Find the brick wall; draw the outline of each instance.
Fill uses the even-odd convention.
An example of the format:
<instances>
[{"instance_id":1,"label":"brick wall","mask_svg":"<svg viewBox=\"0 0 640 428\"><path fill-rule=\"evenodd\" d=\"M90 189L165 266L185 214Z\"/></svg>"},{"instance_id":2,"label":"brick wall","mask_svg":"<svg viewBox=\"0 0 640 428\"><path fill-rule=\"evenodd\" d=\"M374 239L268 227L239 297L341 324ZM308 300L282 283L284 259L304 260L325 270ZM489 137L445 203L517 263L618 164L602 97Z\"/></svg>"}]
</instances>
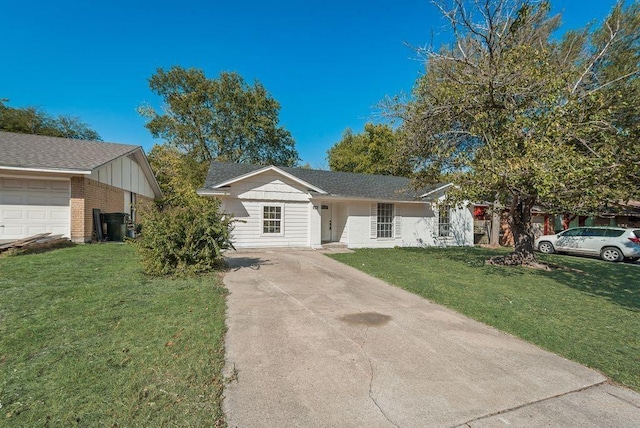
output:
<instances>
[{"instance_id":1,"label":"brick wall","mask_svg":"<svg viewBox=\"0 0 640 428\"><path fill-rule=\"evenodd\" d=\"M71 180L71 239L75 242L86 242L91 241L93 234L93 209L96 208L100 209L102 213L121 212L128 212L124 207L124 190L83 177L73 177Z\"/></svg>"}]
</instances>

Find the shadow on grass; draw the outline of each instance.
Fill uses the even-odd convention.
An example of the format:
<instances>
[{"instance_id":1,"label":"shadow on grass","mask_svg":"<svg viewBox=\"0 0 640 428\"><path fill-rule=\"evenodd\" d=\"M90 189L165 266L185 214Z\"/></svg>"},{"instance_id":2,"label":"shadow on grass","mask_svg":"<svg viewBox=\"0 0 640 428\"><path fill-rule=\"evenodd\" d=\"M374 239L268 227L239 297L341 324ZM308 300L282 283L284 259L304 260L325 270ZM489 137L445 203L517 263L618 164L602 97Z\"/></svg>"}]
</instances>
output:
<instances>
[{"instance_id":1,"label":"shadow on grass","mask_svg":"<svg viewBox=\"0 0 640 428\"><path fill-rule=\"evenodd\" d=\"M593 296L602 297L629 310L640 311L640 267L621 263L611 263L592 258L557 255L546 256L538 255L539 260L567 268L548 271L525 268L486 265L486 260L493 256L509 254L510 249L492 249L473 247L458 248L402 248L406 253L427 254L433 259L449 260L465 264L470 267L479 268L478 275L520 276L532 274L553 280L563 285Z\"/></svg>"},{"instance_id":2,"label":"shadow on grass","mask_svg":"<svg viewBox=\"0 0 640 428\"><path fill-rule=\"evenodd\" d=\"M590 295L601 297L632 311L640 311L640 267L618 263L611 263L588 258L565 256L542 257L542 261L547 261L578 270L554 270L550 272L543 272L539 274L547 276L562 284Z\"/></svg>"}]
</instances>

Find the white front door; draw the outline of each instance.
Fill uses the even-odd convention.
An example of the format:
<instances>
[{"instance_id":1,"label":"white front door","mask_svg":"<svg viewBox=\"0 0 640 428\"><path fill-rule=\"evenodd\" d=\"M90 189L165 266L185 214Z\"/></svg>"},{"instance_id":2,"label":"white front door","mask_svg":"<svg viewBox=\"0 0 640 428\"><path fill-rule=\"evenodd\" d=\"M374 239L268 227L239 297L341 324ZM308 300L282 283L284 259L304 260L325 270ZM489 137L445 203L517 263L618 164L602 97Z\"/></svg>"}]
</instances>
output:
<instances>
[{"instance_id":1,"label":"white front door","mask_svg":"<svg viewBox=\"0 0 640 428\"><path fill-rule=\"evenodd\" d=\"M332 210L330 204L321 204L321 241L328 242L332 241Z\"/></svg>"},{"instance_id":2,"label":"white front door","mask_svg":"<svg viewBox=\"0 0 640 428\"><path fill-rule=\"evenodd\" d=\"M47 179L40 179L0 177L0 240L20 239L42 233L61 234L70 238L70 184L69 180L60 181Z\"/></svg>"}]
</instances>

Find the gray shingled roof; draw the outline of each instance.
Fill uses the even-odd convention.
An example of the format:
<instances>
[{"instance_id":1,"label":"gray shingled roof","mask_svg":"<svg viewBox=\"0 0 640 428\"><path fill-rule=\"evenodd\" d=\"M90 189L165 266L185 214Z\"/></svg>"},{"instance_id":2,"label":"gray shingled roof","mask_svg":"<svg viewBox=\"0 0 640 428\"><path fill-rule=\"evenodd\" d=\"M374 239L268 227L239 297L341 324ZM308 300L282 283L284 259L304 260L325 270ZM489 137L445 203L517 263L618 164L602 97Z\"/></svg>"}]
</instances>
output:
<instances>
[{"instance_id":1,"label":"gray shingled roof","mask_svg":"<svg viewBox=\"0 0 640 428\"><path fill-rule=\"evenodd\" d=\"M418 190L412 188L410 179L402 177L341 172L284 167L276 167L294 176L325 191L332 196L362 198L380 200L416 200L421 195L444 186L446 184L438 184ZM215 186L243 175L265 168L265 165L256 165L232 163L212 162L208 172L203 190L213 190Z\"/></svg>"},{"instance_id":2,"label":"gray shingled roof","mask_svg":"<svg viewBox=\"0 0 640 428\"><path fill-rule=\"evenodd\" d=\"M90 171L119 157L137 151L138 146L54 137L6 132L0 132L0 167L13 167L62 170Z\"/></svg>"}]
</instances>

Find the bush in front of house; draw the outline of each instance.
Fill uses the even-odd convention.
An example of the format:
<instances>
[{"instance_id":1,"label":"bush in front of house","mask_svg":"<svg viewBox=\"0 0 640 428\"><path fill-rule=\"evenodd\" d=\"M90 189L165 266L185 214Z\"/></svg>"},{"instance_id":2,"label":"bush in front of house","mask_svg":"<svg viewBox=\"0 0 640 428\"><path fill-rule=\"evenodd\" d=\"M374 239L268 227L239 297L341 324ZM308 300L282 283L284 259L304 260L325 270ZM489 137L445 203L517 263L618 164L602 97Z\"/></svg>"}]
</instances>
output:
<instances>
[{"instance_id":1,"label":"bush in front of house","mask_svg":"<svg viewBox=\"0 0 640 428\"><path fill-rule=\"evenodd\" d=\"M194 193L192 197L184 198L178 206L150 207L142 214L142 237L135 242L141 256L141 260L145 273L152 275L188 275L211 271L223 265L223 251L233 247L231 241L232 219L221 212L219 200L201 197Z\"/></svg>"}]
</instances>

